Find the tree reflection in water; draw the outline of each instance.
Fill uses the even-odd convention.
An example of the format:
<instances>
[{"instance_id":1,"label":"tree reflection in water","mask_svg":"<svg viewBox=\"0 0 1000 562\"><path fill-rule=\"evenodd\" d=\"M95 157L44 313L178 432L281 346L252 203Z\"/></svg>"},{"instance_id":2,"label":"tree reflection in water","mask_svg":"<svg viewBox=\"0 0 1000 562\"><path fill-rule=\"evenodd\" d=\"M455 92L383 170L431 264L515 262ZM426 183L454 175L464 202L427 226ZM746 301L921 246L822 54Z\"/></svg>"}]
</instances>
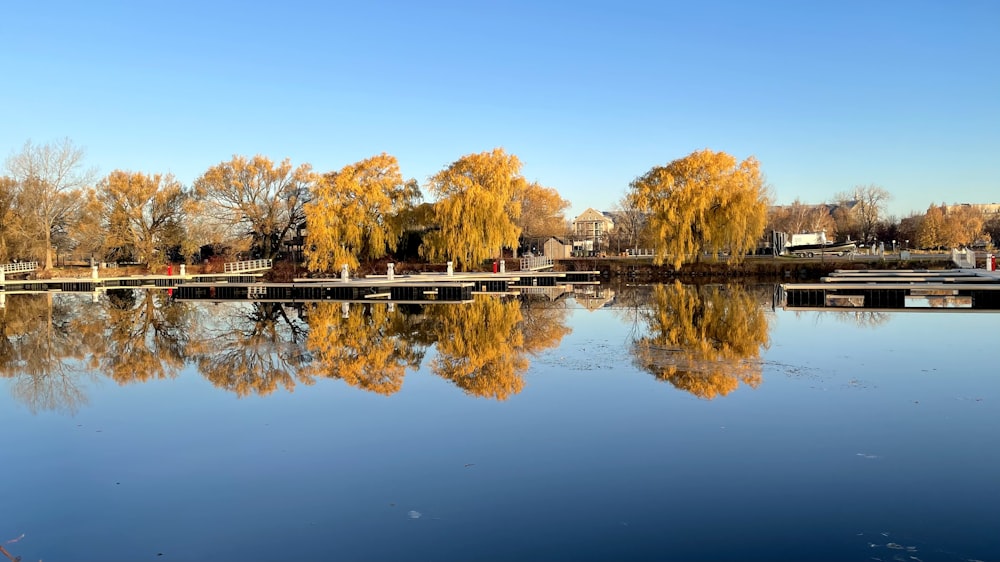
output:
<instances>
[{"instance_id":1,"label":"tree reflection in water","mask_svg":"<svg viewBox=\"0 0 1000 562\"><path fill-rule=\"evenodd\" d=\"M693 286L676 282L671 285L654 285L648 305L641 313L649 335L634 337L632 344L633 359L639 367L683 390L705 399L727 395L738 387L741 382L755 388L762 381L760 352L769 345L768 319L765 311L747 290L738 285L720 286Z\"/></svg>"},{"instance_id":2,"label":"tree reflection in water","mask_svg":"<svg viewBox=\"0 0 1000 562\"><path fill-rule=\"evenodd\" d=\"M305 344L312 361L305 369L310 375L338 378L357 388L385 395L394 394L401 389L407 369L418 370L426 348L406 337L410 324L402 310L388 304L342 303L323 302L309 305L307 309L309 332Z\"/></svg>"},{"instance_id":3,"label":"tree reflection in water","mask_svg":"<svg viewBox=\"0 0 1000 562\"><path fill-rule=\"evenodd\" d=\"M0 311L0 376L12 379L12 394L33 412L53 410L74 413L88 401L82 388L95 376L79 363L87 351L82 340L72 326L74 313L71 301L48 294L37 295L13 295L7 298L6 305Z\"/></svg>"},{"instance_id":4,"label":"tree reflection in water","mask_svg":"<svg viewBox=\"0 0 1000 562\"><path fill-rule=\"evenodd\" d=\"M189 344L189 352L201 374L218 387L233 392L240 397L270 394L280 386L289 391L293 390L296 382L311 384L312 380L307 373L298 371L306 363L306 355L302 352L308 328L295 309L280 303L262 302L234 306L198 307L203 318L196 323L202 328Z\"/></svg>"},{"instance_id":5,"label":"tree reflection in water","mask_svg":"<svg viewBox=\"0 0 1000 562\"><path fill-rule=\"evenodd\" d=\"M470 395L504 400L521 391L524 386L523 376L530 364L527 354L536 354L545 349L555 346L569 330L565 325L565 309L529 304L522 309L521 301L477 294L473 303L464 306L434 305L427 306L427 315L435 336L437 353L429 366L434 373L450 381Z\"/></svg>"},{"instance_id":6,"label":"tree reflection in water","mask_svg":"<svg viewBox=\"0 0 1000 562\"><path fill-rule=\"evenodd\" d=\"M311 384L317 377L336 378L362 390L388 395L400 391L406 371L420 369L426 350L435 345L437 352L427 368L472 395L502 400L522 391L530 356L556 346L568 332L566 303L540 298L515 299L481 295L469 304L392 305L387 303L315 303L300 313L296 306L278 303L250 302L214 304L176 301L161 291L122 289L90 297L63 295L11 295L0 313L0 376L11 379L15 396L34 411L53 410L75 411L86 401L85 384L102 374L122 385L176 377L189 364L216 386L241 396L267 395L282 387L291 392L298 383Z\"/></svg>"},{"instance_id":7,"label":"tree reflection in water","mask_svg":"<svg viewBox=\"0 0 1000 562\"><path fill-rule=\"evenodd\" d=\"M163 291L108 290L106 299L102 299L92 307L103 309L103 314L86 313L77 316L74 326L90 353L88 365L122 384L176 377L185 364L193 332L191 303L172 301Z\"/></svg>"}]
</instances>

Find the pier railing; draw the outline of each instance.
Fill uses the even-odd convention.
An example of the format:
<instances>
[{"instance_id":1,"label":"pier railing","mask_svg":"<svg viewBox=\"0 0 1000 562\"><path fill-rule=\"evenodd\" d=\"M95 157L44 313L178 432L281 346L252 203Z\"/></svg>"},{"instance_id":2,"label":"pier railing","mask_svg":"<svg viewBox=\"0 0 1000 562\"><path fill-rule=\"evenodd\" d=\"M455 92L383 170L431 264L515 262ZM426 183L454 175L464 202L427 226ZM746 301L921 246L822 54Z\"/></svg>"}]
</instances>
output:
<instances>
[{"instance_id":1,"label":"pier railing","mask_svg":"<svg viewBox=\"0 0 1000 562\"><path fill-rule=\"evenodd\" d=\"M975 269L976 266L975 252L971 250L965 249L962 250L952 249L951 254L952 261L958 268Z\"/></svg>"},{"instance_id":2,"label":"pier railing","mask_svg":"<svg viewBox=\"0 0 1000 562\"><path fill-rule=\"evenodd\" d=\"M528 257L520 258L520 269L524 271L544 269L553 267L553 261L552 257L538 256L536 257Z\"/></svg>"},{"instance_id":3,"label":"pier railing","mask_svg":"<svg viewBox=\"0 0 1000 562\"><path fill-rule=\"evenodd\" d=\"M259 259L237 262L230 262L224 263L224 272L229 273L270 269L272 266L272 260L268 259Z\"/></svg>"},{"instance_id":4,"label":"pier railing","mask_svg":"<svg viewBox=\"0 0 1000 562\"><path fill-rule=\"evenodd\" d=\"M38 262L18 262L16 263L12 263L0 265L0 269L5 273L13 273L34 271L38 269Z\"/></svg>"}]
</instances>

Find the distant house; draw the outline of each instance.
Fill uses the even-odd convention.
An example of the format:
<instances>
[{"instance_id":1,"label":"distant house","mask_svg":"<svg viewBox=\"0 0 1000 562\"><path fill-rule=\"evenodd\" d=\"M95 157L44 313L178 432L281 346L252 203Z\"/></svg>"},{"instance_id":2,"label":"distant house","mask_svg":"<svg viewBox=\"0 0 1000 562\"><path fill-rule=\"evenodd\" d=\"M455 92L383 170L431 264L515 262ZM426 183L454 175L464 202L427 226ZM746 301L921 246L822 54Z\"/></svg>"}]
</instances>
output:
<instances>
[{"instance_id":1,"label":"distant house","mask_svg":"<svg viewBox=\"0 0 1000 562\"><path fill-rule=\"evenodd\" d=\"M542 244L542 254L543 256L555 259L562 259L572 257L573 244L570 242L557 237L551 237Z\"/></svg>"},{"instance_id":2,"label":"distant house","mask_svg":"<svg viewBox=\"0 0 1000 562\"><path fill-rule=\"evenodd\" d=\"M591 241L594 251L600 251L603 247L607 237L614 229L614 221L610 213L596 211L592 208L588 208L572 221L572 228L574 241Z\"/></svg>"}]
</instances>

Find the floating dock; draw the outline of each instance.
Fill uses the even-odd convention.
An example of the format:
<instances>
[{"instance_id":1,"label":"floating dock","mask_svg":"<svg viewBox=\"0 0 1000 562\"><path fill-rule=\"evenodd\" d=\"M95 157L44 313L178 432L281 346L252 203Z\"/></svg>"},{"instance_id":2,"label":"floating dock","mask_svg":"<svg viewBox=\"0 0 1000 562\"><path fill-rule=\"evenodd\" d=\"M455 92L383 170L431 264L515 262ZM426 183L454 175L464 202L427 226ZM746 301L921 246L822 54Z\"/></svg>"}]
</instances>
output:
<instances>
[{"instance_id":1,"label":"floating dock","mask_svg":"<svg viewBox=\"0 0 1000 562\"><path fill-rule=\"evenodd\" d=\"M881 310L950 309L1000 310L1000 272L975 269L952 269L948 270L838 270L816 283L794 283L781 285L785 309L877 309Z\"/></svg>"},{"instance_id":2,"label":"floating dock","mask_svg":"<svg viewBox=\"0 0 1000 562\"><path fill-rule=\"evenodd\" d=\"M532 288L547 287L551 288L564 287L571 291L573 285L599 284L600 271L565 272L539 271L456 273L428 273L407 275L386 274L352 279L344 272L340 278L301 278L289 283L268 283L262 281L263 268L227 267L223 273L166 275L142 275L118 277L98 277L96 272L89 278L22 279L0 278L0 296L31 293L97 293L110 290L131 289L169 289L177 300L208 300L219 301L242 300L288 302L313 301L366 301L379 300L402 303L415 303L431 301L470 302L475 294L519 294Z\"/></svg>"}]
</instances>

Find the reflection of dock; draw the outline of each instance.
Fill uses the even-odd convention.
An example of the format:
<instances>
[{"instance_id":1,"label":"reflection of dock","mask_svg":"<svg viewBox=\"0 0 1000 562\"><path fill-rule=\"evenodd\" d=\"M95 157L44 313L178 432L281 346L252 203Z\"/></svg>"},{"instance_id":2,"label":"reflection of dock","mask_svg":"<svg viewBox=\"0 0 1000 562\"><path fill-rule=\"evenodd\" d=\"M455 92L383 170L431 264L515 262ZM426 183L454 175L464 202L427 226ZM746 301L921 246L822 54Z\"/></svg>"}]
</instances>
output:
<instances>
[{"instance_id":1,"label":"reflection of dock","mask_svg":"<svg viewBox=\"0 0 1000 562\"><path fill-rule=\"evenodd\" d=\"M186 283L178 287L175 297L181 300L262 300L288 302L311 301L354 301L421 302L434 301L461 302L472 301L474 294L517 294L539 288L557 289L561 286L583 284L598 284L598 272L553 272L532 271L500 273L429 273L409 275L383 275L355 278L298 279L290 283Z\"/></svg>"},{"instance_id":2,"label":"reflection of dock","mask_svg":"<svg viewBox=\"0 0 1000 562\"><path fill-rule=\"evenodd\" d=\"M859 271L839 270L817 283L795 283L782 285L785 309L842 309L915 310L953 310L957 309L1000 310L1000 274L990 271L971 269L953 269L940 271L894 270L867 270Z\"/></svg>"}]
</instances>

